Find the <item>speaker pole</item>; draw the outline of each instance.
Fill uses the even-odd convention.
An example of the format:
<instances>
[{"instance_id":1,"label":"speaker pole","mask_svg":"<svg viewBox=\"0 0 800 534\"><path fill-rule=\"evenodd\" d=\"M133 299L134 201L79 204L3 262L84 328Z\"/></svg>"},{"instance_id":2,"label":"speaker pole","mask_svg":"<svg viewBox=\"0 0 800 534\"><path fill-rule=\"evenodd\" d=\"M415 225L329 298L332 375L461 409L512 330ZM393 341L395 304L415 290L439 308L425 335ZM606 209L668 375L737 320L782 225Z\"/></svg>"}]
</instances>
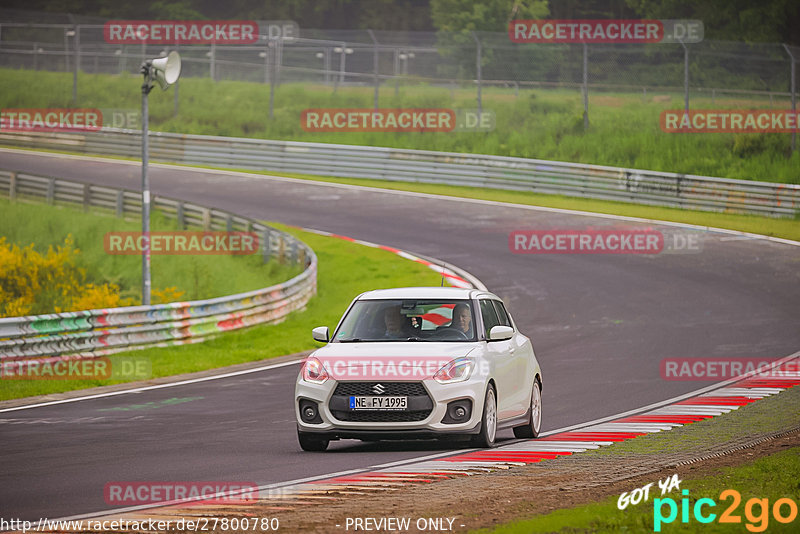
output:
<instances>
[{"instance_id":1,"label":"speaker pole","mask_svg":"<svg viewBox=\"0 0 800 534\"><path fill-rule=\"evenodd\" d=\"M150 246L150 190L148 172L149 146L149 129L148 96L153 87L151 71L152 61L146 61L142 68L144 79L142 87L142 155L142 230L143 238L142 261L142 305L149 306L151 301L151 269Z\"/></svg>"}]
</instances>

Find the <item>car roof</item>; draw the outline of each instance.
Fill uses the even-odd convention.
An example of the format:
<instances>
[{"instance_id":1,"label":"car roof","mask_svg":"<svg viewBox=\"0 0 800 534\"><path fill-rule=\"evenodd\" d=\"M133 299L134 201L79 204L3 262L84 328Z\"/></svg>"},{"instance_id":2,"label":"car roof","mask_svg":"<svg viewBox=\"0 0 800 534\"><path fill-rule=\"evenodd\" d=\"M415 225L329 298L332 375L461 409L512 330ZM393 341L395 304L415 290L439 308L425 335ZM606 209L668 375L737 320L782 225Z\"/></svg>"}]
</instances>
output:
<instances>
[{"instance_id":1,"label":"car roof","mask_svg":"<svg viewBox=\"0 0 800 534\"><path fill-rule=\"evenodd\" d=\"M474 289L470 289L451 287L405 287L403 288L397 288L374 290L363 293L357 297L357 300L407 299L468 299L483 296L499 298L488 292Z\"/></svg>"}]
</instances>

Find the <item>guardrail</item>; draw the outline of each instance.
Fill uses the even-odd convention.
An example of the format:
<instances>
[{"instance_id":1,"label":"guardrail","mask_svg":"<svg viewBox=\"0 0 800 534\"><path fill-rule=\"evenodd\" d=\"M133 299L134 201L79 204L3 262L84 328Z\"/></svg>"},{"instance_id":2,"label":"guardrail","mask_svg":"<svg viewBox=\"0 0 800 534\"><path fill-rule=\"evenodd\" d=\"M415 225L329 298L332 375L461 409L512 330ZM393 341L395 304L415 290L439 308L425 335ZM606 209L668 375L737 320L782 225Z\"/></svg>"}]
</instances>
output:
<instances>
[{"instance_id":1,"label":"guardrail","mask_svg":"<svg viewBox=\"0 0 800 534\"><path fill-rule=\"evenodd\" d=\"M522 158L375 147L236 138L150 132L150 156L152 160L198 165L277 171L315 175L445 184L497 189L514 190L673 207L791 217L800 212L800 185L771 183ZM105 129L100 132L66 133L0 133L0 143L13 146L61 150L89 154L140 157L141 131Z\"/></svg>"},{"instance_id":2,"label":"guardrail","mask_svg":"<svg viewBox=\"0 0 800 534\"><path fill-rule=\"evenodd\" d=\"M136 306L0 319L0 361L43 356L59 356L73 353L77 356L98 356L145 346L162 346L197 342L219 333L257 324L278 322L292 311L302 308L316 292L317 276L317 259L312 249L291 235L249 219L218 210L162 197L155 197L152 201L154 209L177 219L181 228L194 227L209 231L243 231L257 233L260 237L261 252L265 261L293 262L304 266L303 272L288 281L265 288L239 294L210 299L148 306ZM141 214L141 193L73 182L23 173L0 171L0 191L11 199L43 200L50 204L81 205L87 210L91 207L121 216Z\"/></svg>"}]
</instances>

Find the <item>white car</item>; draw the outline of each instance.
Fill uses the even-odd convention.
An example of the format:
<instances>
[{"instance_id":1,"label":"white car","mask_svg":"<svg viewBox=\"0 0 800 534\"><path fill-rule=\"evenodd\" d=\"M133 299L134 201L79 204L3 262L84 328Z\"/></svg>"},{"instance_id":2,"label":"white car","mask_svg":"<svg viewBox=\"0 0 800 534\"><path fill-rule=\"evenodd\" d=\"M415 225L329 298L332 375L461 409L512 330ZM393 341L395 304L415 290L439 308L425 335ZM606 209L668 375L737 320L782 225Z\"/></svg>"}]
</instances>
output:
<instances>
[{"instance_id":1,"label":"white car","mask_svg":"<svg viewBox=\"0 0 800 534\"><path fill-rule=\"evenodd\" d=\"M324 451L331 440L350 438L371 441L385 439L425 439L469 436L475 446L494 447L497 430L511 427L518 438L538 437L541 425L541 371L529 339L520 333L501 300L494 294L480 290L438 287L420 287L377 290L364 293L354 299L331 337L327 326L313 329L314 340L328 343L307 357L296 380L295 405L299 442L304 451Z\"/></svg>"}]
</instances>

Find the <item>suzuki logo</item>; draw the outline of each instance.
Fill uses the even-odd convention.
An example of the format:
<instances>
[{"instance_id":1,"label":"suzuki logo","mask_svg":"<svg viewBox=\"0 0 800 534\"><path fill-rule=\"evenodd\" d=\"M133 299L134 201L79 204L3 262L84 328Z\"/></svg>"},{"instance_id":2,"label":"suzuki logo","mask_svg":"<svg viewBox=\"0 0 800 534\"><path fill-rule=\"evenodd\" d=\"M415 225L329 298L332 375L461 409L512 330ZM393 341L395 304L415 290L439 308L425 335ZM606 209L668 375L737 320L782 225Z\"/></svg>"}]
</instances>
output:
<instances>
[{"instance_id":1,"label":"suzuki logo","mask_svg":"<svg viewBox=\"0 0 800 534\"><path fill-rule=\"evenodd\" d=\"M386 391L386 389L382 384L378 383L372 387L373 392L376 394L384 394Z\"/></svg>"}]
</instances>

